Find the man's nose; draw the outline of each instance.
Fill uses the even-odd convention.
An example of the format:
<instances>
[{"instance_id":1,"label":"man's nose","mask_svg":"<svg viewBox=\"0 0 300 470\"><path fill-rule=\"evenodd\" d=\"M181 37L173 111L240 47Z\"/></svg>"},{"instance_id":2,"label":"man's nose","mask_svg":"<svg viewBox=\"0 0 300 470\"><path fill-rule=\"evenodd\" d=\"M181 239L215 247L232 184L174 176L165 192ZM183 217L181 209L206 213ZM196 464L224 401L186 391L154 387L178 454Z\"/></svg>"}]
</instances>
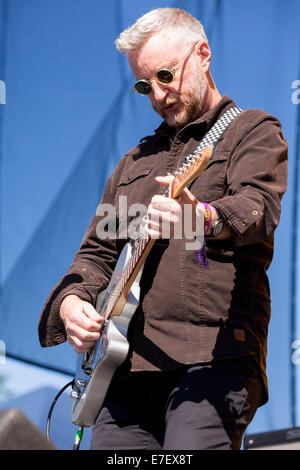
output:
<instances>
[{"instance_id":1,"label":"man's nose","mask_svg":"<svg viewBox=\"0 0 300 470\"><path fill-rule=\"evenodd\" d=\"M162 84L158 82L155 79L151 81L152 88L152 92L151 94L155 101L158 102L163 101L167 94L168 94L168 90L166 84Z\"/></svg>"}]
</instances>

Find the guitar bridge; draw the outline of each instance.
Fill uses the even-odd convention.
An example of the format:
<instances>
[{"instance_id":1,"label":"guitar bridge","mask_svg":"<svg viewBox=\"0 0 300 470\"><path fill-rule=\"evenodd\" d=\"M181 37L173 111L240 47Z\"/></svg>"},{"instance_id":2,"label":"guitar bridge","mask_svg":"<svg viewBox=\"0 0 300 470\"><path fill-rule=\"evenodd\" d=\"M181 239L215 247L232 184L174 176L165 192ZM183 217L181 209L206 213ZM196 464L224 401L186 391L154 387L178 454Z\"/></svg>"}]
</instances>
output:
<instances>
[{"instance_id":1,"label":"guitar bridge","mask_svg":"<svg viewBox=\"0 0 300 470\"><path fill-rule=\"evenodd\" d=\"M94 349L90 352L84 353L82 361L82 366L81 364L82 369L87 375L91 375L93 371L92 364L94 358L94 354L95 348L92 348Z\"/></svg>"}]
</instances>

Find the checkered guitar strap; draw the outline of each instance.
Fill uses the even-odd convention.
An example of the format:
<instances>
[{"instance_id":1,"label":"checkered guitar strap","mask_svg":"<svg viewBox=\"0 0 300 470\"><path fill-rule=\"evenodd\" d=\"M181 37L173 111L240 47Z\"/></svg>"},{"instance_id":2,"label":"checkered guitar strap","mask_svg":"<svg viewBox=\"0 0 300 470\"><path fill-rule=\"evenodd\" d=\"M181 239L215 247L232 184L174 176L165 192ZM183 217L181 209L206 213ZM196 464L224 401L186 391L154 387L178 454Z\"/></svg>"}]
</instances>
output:
<instances>
[{"instance_id":1,"label":"checkered guitar strap","mask_svg":"<svg viewBox=\"0 0 300 470\"><path fill-rule=\"evenodd\" d=\"M206 134L202 140L193 153L194 154L189 154L184 157L184 163L187 163L194 159L194 155L201 152L205 147L214 147L220 138L224 133L231 122L240 114L245 110L236 107L232 107L227 110L216 122L213 126Z\"/></svg>"}]
</instances>

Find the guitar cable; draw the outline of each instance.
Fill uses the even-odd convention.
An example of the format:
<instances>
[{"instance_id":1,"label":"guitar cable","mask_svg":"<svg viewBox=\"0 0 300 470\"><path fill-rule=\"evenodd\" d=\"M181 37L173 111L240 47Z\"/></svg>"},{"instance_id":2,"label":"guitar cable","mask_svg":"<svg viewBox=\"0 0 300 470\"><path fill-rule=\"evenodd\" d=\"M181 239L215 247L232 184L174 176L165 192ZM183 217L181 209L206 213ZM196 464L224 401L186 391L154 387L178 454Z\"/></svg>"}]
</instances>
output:
<instances>
[{"instance_id":1,"label":"guitar cable","mask_svg":"<svg viewBox=\"0 0 300 470\"><path fill-rule=\"evenodd\" d=\"M50 425L52 414L54 407L55 406L57 401L61 395L69 386L73 386L74 384L74 378L73 380L69 382L65 385L62 388L57 394L54 399L50 407L47 419L46 428L46 436L48 441L51 442L50 435ZM80 444L82 439L83 431L83 427L79 427L76 433L73 448L73 450L79 450Z\"/></svg>"}]
</instances>

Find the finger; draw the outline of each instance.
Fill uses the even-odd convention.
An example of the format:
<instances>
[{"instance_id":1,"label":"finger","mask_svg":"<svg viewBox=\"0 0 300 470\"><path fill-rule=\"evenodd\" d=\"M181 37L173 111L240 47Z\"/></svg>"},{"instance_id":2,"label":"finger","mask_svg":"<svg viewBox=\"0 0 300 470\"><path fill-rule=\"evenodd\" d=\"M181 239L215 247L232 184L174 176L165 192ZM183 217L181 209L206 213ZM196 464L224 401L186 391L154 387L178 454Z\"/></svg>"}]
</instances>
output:
<instances>
[{"instance_id":1,"label":"finger","mask_svg":"<svg viewBox=\"0 0 300 470\"><path fill-rule=\"evenodd\" d=\"M83 308L79 308L81 309L74 309L71 313L68 319L66 320L65 325L67 331L72 329L77 326L87 331L95 332L99 331L101 326L99 322L92 320L84 313Z\"/></svg>"},{"instance_id":2,"label":"finger","mask_svg":"<svg viewBox=\"0 0 300 470\"><path fill-rule=\"evenodd\" d=\"M150 238L156 239L160 238L161 234L160 228L161 222L161 220L159 214L160 212L155 209L151 208L148 212L147 217L147 223L145 229Z\"/></svg>"},{"instance_id":3,"label":"finger","mask_svg":"<svg viewBox=\"0 0 300 470\"><path fill-rule=\"evenodd\" d=\"M153 204L151 203L148 208L147 217L147 219L158 220L159 220L161 216L162 216L160 207L161 207L159 203L155 203Z\"/></svg>"},{"instance_id":4,"label":"finger","mask_svg":"<svg viewBox=\"0 0 300 470\"><path fill-rule=\"evenodd\" d=\"M172 182L174 178L174 176L169 175L167 176L159 176L155 177L155 180L160 184L164 186L169 186Z\"/></svg>"},{"instance_id":5,"label":"finger","mask_svg":"<svg viewBox=\"0 0 300 470\"><path fill-rule=\"evenodd\" d=\"M165 199L167 199L164 196L160 195L155 195L151 198L151 202L150 205L155 206L160 205L158 204L163 204Z\"/></svg>"},{"instance_id":6,"label":"finger","mask_svg":"<svg viewBox=\"0 0 300 470\"><path fill-rule=\"evenodd\" d=\"M147 219L147 223L146 230L148 234L151 238L162 238L166 239L173 238L176 233L176 238L177 236L183 232L181 227L182 223L182 218L176 214L169 211L168 212L164 212L152 211L162 215L159 217L151 218L151 217Z\"/></svg>"},{"instance_id":7,"label":"finger","mask_svg":"<svg viewBox=\"0 0 300 470\"><path fill-rule=\"evenodd\" d=\"M160 239L161 237L161 236L160 232L157 231L150 228L146 228L146 231L148 235L150 238L155 240L156 239Z\"/></svg>"},{"instance_id":8,"label":"finger","mask_svg":"<svg viewBox=\"0 0 300 470\"><path fill-rule=\"evenodd\" d=\"M75 336L68 336L68 342L77 353L86 353L90 351L93 347L95 344L95 342L92 343L88 342L84 343Z\"/></svg>"},{"instance_id":9,"label":"finger","mask_svg":"<svg viewBox=\"0 0 300 470\"><path fill-rule=\"evenodd\" d=\"M90 303L86 302L83 305L83 311L88 318L98 323L104 320L103 316L100 315Z\"/></svg>"},{"instance_id":10,"label":"finger","mask_svg":"<svg viewBox=\"0 0 300 470\"><path fill-rule=\"evenodd\" d=\"M149 235L153 238L155 237L158 238L161 236L161 225L153 223L149 223L146 228L147 231Z\"/></svg>"},{"instance_id":11,"label":"finger","mask_svg":"<svg viewBox=\"0 0 300 470\"><path fill-rule=\"evenodd\" d=\"M165 197L158 195L156 195L152 197L148 210L155 209L156 211L169 212L174 212L181 211L181 207L178 201L170 198Z\"/></svg>"},{"instance_id":12,"label":"finger","mask_svg":"<svg viewBox=\"0 0 300 470\"><path fill-rule=\"evenodd\" d=\"M66 331L68 336L75 338L75 337L79 340L84 343L92 343L98 340L100 336L100 330L98 331L89 331L85 329L73 324Z\"/></svg>"},{"instance_id":13,"label":"finger","mask_svg":"<svg viewBox=\"0 0 300 470\"><path fill-rule=\"evenodd\" d=\"M180 209L175 211L171 210L159 210L151 208L148 213L147 222L147 226L151 228L157 229L165 225L177 223L181 220L182 213L181 212L181 207Z\"/></svg>"}]
</instances>

